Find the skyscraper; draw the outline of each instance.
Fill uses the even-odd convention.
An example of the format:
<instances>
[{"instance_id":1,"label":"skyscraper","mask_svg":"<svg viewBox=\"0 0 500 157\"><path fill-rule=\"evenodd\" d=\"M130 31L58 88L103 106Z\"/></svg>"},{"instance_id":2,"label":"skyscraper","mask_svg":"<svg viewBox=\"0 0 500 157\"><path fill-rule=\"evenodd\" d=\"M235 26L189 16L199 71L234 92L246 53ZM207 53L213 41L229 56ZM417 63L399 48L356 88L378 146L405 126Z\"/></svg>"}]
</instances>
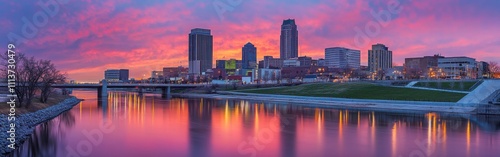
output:
<instances>
[{"instance_id":1,"label":"skyscraper","mask_svg":"<svg viewBox=\"0 0 500 157\"><path fill-rule=\"evenodd\" d=\"M331 48L326 48L325 51L325 64L330 68L346 68L359 69L360 67L360 51L341 47L335 47Z\"/></svg>"},{"instance_id":2,"label":"skyscraper","mask_svg":"<svg viewBox=\"0 0 500 157\"><path fill-rule=\"evenodd\" d=\"M369 70L372 72L376 72L380 70L385 70L391 68L392 68L392 51L389 51L388 47L382 44L374 44L376 45L372 45L372 50L368 50L368 62Z\"/></svg>"},{"instance_id":3,"label":"skyscraper","mask_svg":"<svg viewBox=\"0 0 500 157\"><path fill-rule=\"evenodd\" d=\"M257 59L257 49L252 43L248 42L248 43L243 46L245 47L242 47L242 69L250 69L255 68L256 63Z\"/></svg>"},{"instance_id":4,"label":"skyscraper","mask_svg":"<svg viewBox=\"0 0 500 157\"><path fill-rule=\"evenodd\" d=\"M287 19L289 20L284 20L282 25L281 25L280 46L280 59L284 60L298 57L298 33L297 26L294 19Z\"/></svg>"},{"instance_id":5,"label":"skyscraper","mask_svg":"<svg viewBox=\"0 0 500 157\"><path fill-rule=\"evenodd\" d=\"M213 57L213 37L209 29L196 28L191 30L191 32L189 35L189 74L200 75L208 69L212 69Z\"/></svg>"}]
</instances>

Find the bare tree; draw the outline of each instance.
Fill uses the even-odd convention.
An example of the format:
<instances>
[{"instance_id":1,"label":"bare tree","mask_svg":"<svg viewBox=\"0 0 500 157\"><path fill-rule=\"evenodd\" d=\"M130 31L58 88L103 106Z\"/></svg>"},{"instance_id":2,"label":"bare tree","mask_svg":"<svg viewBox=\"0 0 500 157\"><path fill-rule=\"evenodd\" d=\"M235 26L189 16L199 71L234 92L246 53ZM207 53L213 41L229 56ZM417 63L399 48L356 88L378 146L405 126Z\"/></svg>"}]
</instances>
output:
<instances>
[{"instance_id":1,"label":"bare tree","mask_svg":"<svg viewBox=\"0 0 500 157\"><path fill-rule=\"evenodd\" d=\"M27 57L21 53L17 53L15 57L16 62L14 64L16 69L9 69L13 71L14 75L16 84L15 91L18 99L18 103L17 107L29 107L38 89L42 90L41 102L45 102L47 97L49 96L50 86L57 81L64 79L63 75L61 76L60 72L56 70L54 66L50 61L46 60L37 60L33 57ZM7 53L1 57L4 61L9 57ZM2 71L6 71L8 69L2 69Z\"/></svg>"},{"instance_id":2,"label":"bare tree","mask_svg":"<svg viewBox=\"0 0 500 157\"><path fill-rule=\"evenodd\" d=\"M490 76L496 78L494 77L498 78L499 76L497 75L500 75L500 64L499 66L497 62L490 62L488 63L489 65L489 70Z\"/></svg>"},{"instance_id":3,"label":"bare tree","mask_svg":"<svg viewBox=\"0 0 500 157\"><path fill-rule=\"evenodd\" d=\"M383 80L385 76L385 70L379 70L375 73L377 73L376 78L377 76L377 80Z\"/></svg>"},{"instance_id":4,"label":"bare tree","mask_svg":"<svg viewBox=\"0 0 500 157\"><path fill-rule=\"evenodd\" d=\"M409 79L419 79L422 74L422 70L418 68L409 68L405 69L405 77Z\"/></svg>"},{"instance_id":5,"label":"bare tree","mask_svg":"<svg viewBox=\"0 0 500 157\"><path fill-rule=\"evenodd\" d=\"M28 58L24 62L23 67L24 67L28 77L27 80L27 84L28 84L26 92L26 107L28 107L31 105L31 101L34 97L36 91L38 87L40 79L44 73L48 70L49 66L47 66L43 65L48 63L44 60L35 60L35 58L33 57Z\"/></svg>"},{"instance_id":6,"label":"bare tree","mask_svg":"<svg viewBox=\"0 0 500 157\"><path fill-rule=\"evenodd\" d=\"M52 92L52 84L65 82L66 79L65 74L63 74L55 68L54 64L53 64L48 60L44 60L46 61L42 61L41 68L39 69L45 69L40 79L40 85L39 87L41 95L40 98L40 102L45 103L46 103L48 98Z\"/></svg>"},{"instance_id":7,"label":"bare tree","mask_svg":"<svg viewBox=\"0 0 500 157\"><path fill-rule=\"evenodd\" d=\"M276 74L274 71L271 75L271 80L273 84L274 82L275 80L276 82L277 77L276 79Z\"/></svg>"},{"instance_id":8,"label":"bare tree","mask_svg":"<svg viewBox=\"0 0 500 157\"><path fill-rule=\"evenodd\" d=\"M269 73L270 72L266 71L262 78L262 79L266 85L267 83L268 82L270 78L269 77Z\"/></svg>"}]
</instances>

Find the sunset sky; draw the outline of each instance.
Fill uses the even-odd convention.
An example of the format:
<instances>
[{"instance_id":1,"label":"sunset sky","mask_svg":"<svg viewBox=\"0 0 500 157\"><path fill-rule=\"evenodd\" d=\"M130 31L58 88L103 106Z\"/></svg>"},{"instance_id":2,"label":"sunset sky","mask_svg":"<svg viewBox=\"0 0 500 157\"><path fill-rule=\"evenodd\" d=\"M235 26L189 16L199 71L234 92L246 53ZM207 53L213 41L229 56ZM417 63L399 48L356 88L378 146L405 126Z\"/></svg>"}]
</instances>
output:
<instances>
[{"instance_id":1,"label":"sunset sky","mask_svg":"<svg viewBox=\"0 0 500 157\"><path fill-rule=\"evenodd\" d=\"M0 32L3 36L0 40L6 50L8 42L17 42L17 51L39 58L52 60L61 71L67 72L70 79L80 81L97 81L104 78L104 69L129 68L131 77L140 79L145 73L148 77L152 70L160 70L164 67L187 66L188 52L188 34L192 28L211 28L214 42L214 64L216 59L241 59L241 47L248 42L252 42L257 48L258 61L267 55L279 57L279 45L280 25L284 19L295 19L299 29L299 55L316 58L324 58L324 48L339 46L362 50L362 65L367 65L367 52L372 44L383 43L393 51L394 61L397 65L403 65L404 58L438 54L449 56L469 56L481 61L500 61L500 1L496 0L402 0L390 2L386 0L240 0L175 0L161 1L153 0L143 1L121 0L112 1L94 0L60 0L57 11L50 15L37 3L56 2L56 0L22 0L16 1L0 0ZM391 21L379 23L372 13L384 12L390 14ZM35 26L37 32L23 33L25 22ZM24 43L9 39L9 33L12 39L13 34L26 39ZM43 23L43 14L48 18L47 22ZM360 32L366 34L367 38L360 37ZM34 15L39 22L32 23ZM221 9L227 10L218 15ZM49 10L53 10L55 6L50 6ZM382 16L382 20L387 20L386 16Z\"/></svg>"}]
</instances>

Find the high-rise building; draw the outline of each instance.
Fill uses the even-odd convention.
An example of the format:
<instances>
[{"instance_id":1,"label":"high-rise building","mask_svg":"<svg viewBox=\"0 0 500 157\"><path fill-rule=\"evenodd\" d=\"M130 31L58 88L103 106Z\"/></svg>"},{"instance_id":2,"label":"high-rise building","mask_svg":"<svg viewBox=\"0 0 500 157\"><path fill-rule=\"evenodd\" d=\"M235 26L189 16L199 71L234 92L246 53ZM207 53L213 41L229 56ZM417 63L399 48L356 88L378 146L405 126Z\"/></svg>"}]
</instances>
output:
<instances>
[{"instance_id":1,"label":"high-rise building","mask_svg":"<svg viewBox=\"0 0 500 157\"><path fill-rule=\"evenodd\" d=\"M368 50L368 64L370 72L376 72L381 70L385 70L391 68L392 68L392 51L389 51L388 47L382 44L374 44L376 45L372 45L372 50Z\"/></svg>"},{"instance_id":2,"label":"high-rise building","mask_svg":"<svg viewBox=\"0 0 500 157\"><path fill-rule=\"evenodd\" d=\"M200 75L208 69L212 69L213 57L213 37L209 29L196 28L191 30L191 32L189 35L189 74L196 75Z\"/></svg>"},{"instance_id":3,"label":"high-rise building","mask_svg":"<svg viewBox=\"0 0 500 157\"><path fill-rule=\"evenodd\" d=\"M127 69L109 69L105 71L104 76L105 74L105 79L109 82L127 82L129 78L129 70Z\"/></svg>"},{"instance_id":4,"label":"high-rise building","mask_svg":"<svg viewBox=\"0 0 500 157\"><path fill-rule=\"evenodd\" d=\"M281 25L280 46L280 59L284 60L298 57L298 33L297 26L294 19L287 19L289 20L284 20L282 25Z\"/></svg>"},{"instance_id":5,"label":"high-rise building","mask_svg":"<svg viewBox=\"0 0 500 157\"><path fill-rule=\"evenodd\" d=\"M325 51L325 63L328 68L346 68L359 69L360 67L360 50L356 50L340 47L333 47L331 48L326 48Z\"/></svg>"},{"instance_id":6,"label":"high-rise building","mask_svg":"<svg viewBox=\"0 0 500 157\"><path fill-rule=\"evenodd\" d=\"M255 68L255 66L257 62L257 48L251 43L249 42L243 46L242 49L242 68L245 69L251 69Z\"/></svg>"}]
</instances>

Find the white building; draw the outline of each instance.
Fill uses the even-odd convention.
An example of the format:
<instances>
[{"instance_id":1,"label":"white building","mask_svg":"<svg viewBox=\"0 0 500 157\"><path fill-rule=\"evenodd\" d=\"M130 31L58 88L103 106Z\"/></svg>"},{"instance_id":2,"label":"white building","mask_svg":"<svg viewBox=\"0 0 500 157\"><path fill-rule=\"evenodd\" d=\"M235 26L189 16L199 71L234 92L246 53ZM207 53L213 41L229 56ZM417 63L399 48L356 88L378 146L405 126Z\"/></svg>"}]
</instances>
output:
<instances>
[{"instance_id":1,"label":"white building","mask_svg":"<svg viewBox=\"0 0 500 157\"><path fill-rule=\"evenodd\" d=\"M325 51L325 64L330 68L348 68L359 69L360 67L360 50L356 50L340 47L334 47L332 48L326 48Z\"/></svg>"},{"instance_id":2,"label":"white building","mask_svg":"<svg viewBox=\"0 0 500 157\"><path fill-rule=\"evenodd\" d=\"M477 77L477 70L476 61L474 58L464 57L447 57L445 58L439 58L438 61L438 67L442 69L443 69L446 74L446 78L453 79L476 79Z\"/></svg>"},{"instance_id":3,"label":"white building","mask_svg":"<svg viewBox=\"0 0 500 157\"><path fill-rule=\"evenodd\" d=\"M259 73L258 78L261 82L262 83L275 83L279 80L281 79L281 70L279 69L272 69L260 68L262 69L257 69L259 70L258 75Z\"/></svg>"}]
</instances>

